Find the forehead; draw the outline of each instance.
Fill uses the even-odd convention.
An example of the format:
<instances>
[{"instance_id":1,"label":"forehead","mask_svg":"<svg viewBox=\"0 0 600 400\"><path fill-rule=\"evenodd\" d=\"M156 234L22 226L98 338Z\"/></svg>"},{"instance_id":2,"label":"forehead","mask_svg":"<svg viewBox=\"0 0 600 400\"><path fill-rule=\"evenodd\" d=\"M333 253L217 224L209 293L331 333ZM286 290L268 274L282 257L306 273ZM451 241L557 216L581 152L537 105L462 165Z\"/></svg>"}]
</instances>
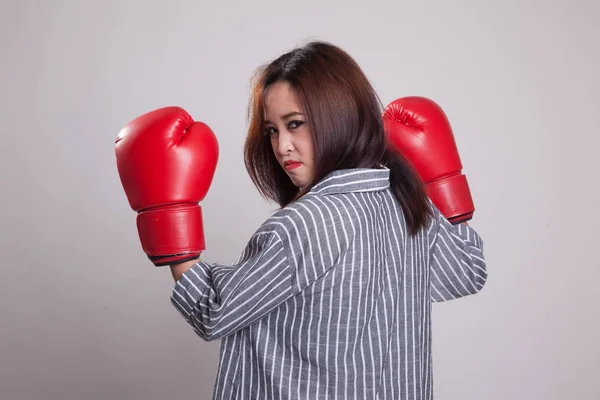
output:
<instances>
[{"instance_id":1,"label":"forehead","mask_svg":"<svg viewBox=\"0 0 600 400\"><path fill-rule=\"evenodd\" d=\"M274 117L278 117L289 112L294 111L301 112L299 99L296 93L287 82L277 82L268 88L265 94L264 101L264 108L265 114Z\"/></svg>"}]
</instances>

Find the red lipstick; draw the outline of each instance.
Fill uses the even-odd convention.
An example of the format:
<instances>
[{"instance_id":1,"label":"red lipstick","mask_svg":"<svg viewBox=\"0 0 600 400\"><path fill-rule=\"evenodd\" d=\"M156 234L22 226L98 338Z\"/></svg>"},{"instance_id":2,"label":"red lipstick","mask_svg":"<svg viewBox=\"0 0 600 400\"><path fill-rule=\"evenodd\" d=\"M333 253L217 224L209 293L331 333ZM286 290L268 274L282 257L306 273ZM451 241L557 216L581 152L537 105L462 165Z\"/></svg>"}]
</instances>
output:
<instances>
[{"instance_id":1,"label":"red lipstick","mask_svg":"<svg viewBox=\"0 0 600 400\"><path fill-rule=\"evenodd\" d=\"M301 162L293 160L289 160L284 162L284 168L287 170L291 170L299 167L303 164Z\"/></svg>"}]
</instances>

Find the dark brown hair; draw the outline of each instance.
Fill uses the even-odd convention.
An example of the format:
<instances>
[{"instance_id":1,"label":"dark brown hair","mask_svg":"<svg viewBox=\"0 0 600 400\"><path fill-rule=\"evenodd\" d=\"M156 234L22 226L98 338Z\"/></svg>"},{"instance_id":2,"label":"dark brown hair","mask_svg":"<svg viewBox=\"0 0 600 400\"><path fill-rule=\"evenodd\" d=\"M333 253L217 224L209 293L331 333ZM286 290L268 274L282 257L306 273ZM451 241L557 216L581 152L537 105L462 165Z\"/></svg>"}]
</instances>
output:
<instances>
[{"instance_id":1,"label":"dark brown hair","mask_svg":"<svg viewBox=\"0 0 600 400\"><path fill-rule=\"evenodd\" d=\"M387 145L387 137L384 131L381 102L367 78L355 60L340 48L322 41L313 41L286 53L258 69L254 78L249 108L249 128L244 150L245 165L252 180L262 195L283 207L311 190L313 186L334 170L354 168L379 168L383 165L390 169L390 179L393 192L404 212L411 234L423 227L431 212L423 184L410 165L393 147ZM294 185L275 158L269 138L264 133L264 94L271 84L284 81L288 83L295 92L307 116L307 122L312 131L314 147L315 176L313 182L301 191Z\"/></svg>"}]
</instances>

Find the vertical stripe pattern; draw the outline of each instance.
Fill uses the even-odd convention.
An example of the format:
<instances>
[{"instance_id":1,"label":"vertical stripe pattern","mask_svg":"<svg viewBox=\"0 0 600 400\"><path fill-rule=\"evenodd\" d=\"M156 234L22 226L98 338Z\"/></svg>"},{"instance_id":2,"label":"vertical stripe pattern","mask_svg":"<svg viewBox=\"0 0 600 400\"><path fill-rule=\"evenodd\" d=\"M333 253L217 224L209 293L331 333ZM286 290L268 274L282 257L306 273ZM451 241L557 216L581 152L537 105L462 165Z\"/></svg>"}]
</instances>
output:
<instances>
[{"instance_id":1,"label":"vertical stripe pattern","mask_svg":"<svg viewBox=\"0 0 600 400\"><path fill-rule=\"evenodd\" d=\"M234 399L374 399L413 400L432 399L431 304L477 293L483 288L487 277L481 238L470 226L452 225L434 208L435 216L426 229L414 236L408 235L405 217L391 192L388 169L352 169L334 172L314 187L311 193L268 218L252 237L236 262L230 265L200 261L183 274L172 289L171 302L203 340L221 340L221 354L213 399L217 400Z\"/></svg>"}]
</instances>

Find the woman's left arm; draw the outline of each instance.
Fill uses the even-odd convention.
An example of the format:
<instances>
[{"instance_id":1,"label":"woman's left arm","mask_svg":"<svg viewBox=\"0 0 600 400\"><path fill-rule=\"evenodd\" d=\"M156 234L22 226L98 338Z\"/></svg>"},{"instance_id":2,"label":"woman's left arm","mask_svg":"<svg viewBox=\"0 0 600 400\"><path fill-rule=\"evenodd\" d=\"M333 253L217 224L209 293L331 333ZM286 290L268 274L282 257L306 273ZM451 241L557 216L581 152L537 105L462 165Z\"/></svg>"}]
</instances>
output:
<instances>
[{"instance_id":1,"label":"woman's left arm","mask_svg":"<svg viewBox=\"0 0 600 400\"><path fill-rule=\"evenodd\" d=\"M436 209L438 231L432 242L431 253L431 270L432 298L435 303L459 298L478 293L484 286L487 280L487 269L483 251L483 241L477 232L466 223L454 225L447 220Z\"/></svg>"}]
</instances>

